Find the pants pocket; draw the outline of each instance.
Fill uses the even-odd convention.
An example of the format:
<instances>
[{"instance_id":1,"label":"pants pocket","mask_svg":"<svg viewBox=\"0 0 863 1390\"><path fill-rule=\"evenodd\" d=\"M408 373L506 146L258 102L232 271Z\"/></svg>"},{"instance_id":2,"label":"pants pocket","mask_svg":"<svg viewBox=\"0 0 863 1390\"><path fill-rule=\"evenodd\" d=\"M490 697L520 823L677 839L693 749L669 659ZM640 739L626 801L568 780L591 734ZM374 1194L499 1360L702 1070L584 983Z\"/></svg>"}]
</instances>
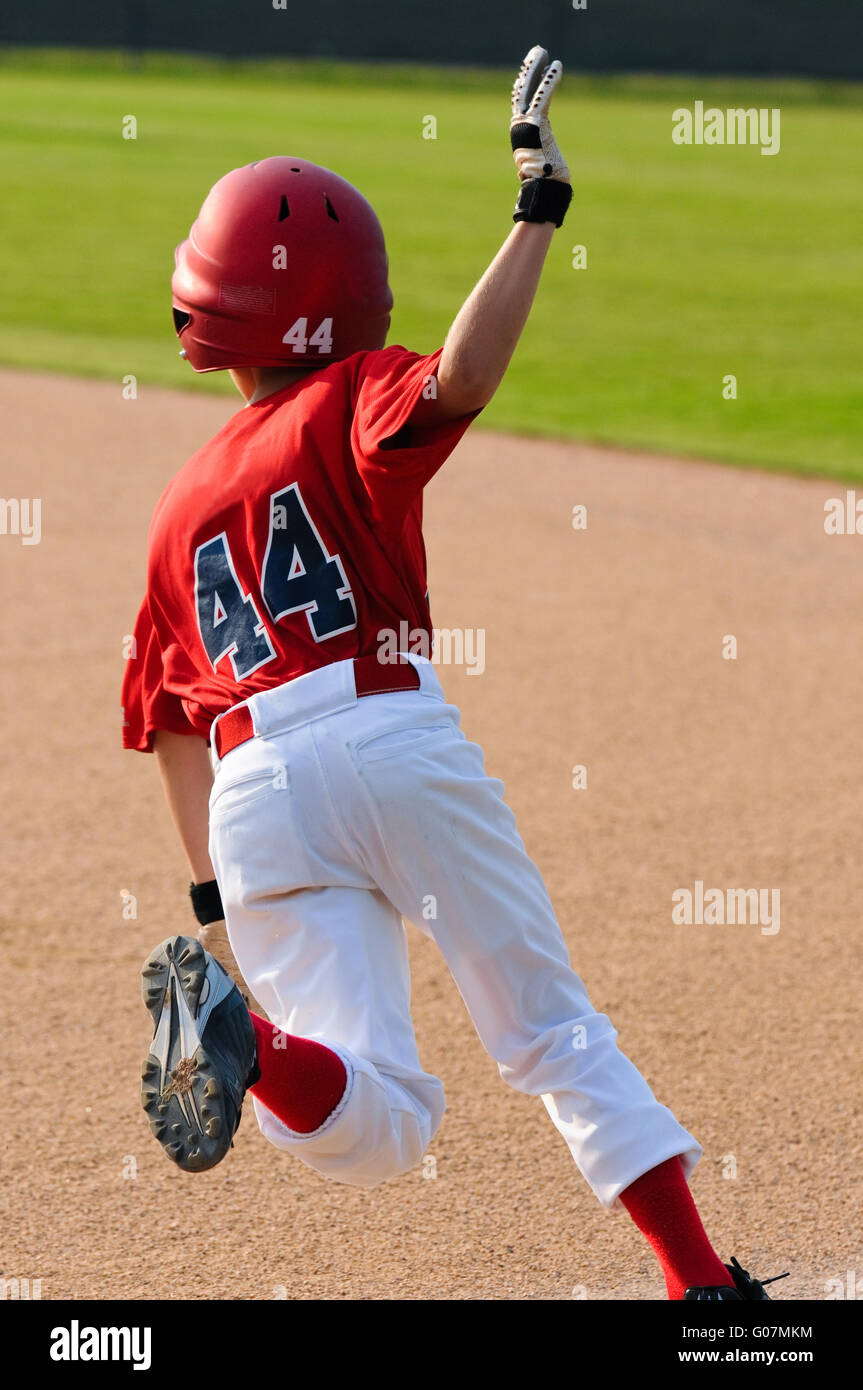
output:
<instances>
[{"instance_id":1,"label":"pants pocket","mask_svg":"<svg viewBox=\"0 0 863 1390\"><path fill-rule=\"evenodd\" d=\"M210 820L218 819L242 810L250 805L280 793L285 794L288 788L286 769L280 767L272 769L264 773L256 773L221 786L218 777L214 785L209 804Z\"/></svg>"},{"instance_id":2,"label":"pants pocket","mask_svg":"<svg viewBox=\"0 0 863 1390\"><path fill-rule=\"evenodd\" d=\"M455 731L451 722L438 721L434 723L404 726L388 729L363 738L353 745L353 753L362 762L370 762L397 756L401 754L411 756L420 749L446 735L454 736Z\"/></svg>"}]
</instances>

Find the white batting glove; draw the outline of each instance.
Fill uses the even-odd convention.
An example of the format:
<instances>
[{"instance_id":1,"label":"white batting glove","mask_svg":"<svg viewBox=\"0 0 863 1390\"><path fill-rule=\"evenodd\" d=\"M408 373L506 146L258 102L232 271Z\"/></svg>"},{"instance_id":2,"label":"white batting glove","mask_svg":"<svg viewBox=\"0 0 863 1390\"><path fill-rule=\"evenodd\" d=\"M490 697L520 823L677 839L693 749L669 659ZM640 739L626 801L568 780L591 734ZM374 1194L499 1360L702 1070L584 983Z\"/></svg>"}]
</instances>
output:
<instances>
[{"instance_id":1,"label":"white batting glove","mask_svg":"<svg viewBox=\"0 0 863 1390\"><path fill-rule=\"evenodd\" d=\"M512 89L512 115L510 131L513 154L520 180L549 179L570 184L570 173L552 133L548 113L549 105L554 91L562 75L562 63L557 60L549 63L548 51L535 45L526 55Z\"/></svg>"}]
</instances>

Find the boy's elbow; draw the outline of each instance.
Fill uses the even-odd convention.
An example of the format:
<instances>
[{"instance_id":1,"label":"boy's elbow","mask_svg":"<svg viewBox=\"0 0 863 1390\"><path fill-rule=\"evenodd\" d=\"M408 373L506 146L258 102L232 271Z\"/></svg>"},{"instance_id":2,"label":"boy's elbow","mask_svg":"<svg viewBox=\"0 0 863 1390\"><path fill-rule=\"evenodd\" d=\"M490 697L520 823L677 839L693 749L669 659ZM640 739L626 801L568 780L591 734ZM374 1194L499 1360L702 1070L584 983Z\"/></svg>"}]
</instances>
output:
<instances>
[{"instance_id":1,"label":"boy's elbow","mask_svg":"<svg viewBox=\"0 0 863 1390\"><path fill-rule=\"evenodd\" d=\"M482 409L492 400L500 381L480 372L460 371L452 376L438 376L437 398L438 404L438 413L449 418L457 418Z\"/></svg>"}]
</instances>

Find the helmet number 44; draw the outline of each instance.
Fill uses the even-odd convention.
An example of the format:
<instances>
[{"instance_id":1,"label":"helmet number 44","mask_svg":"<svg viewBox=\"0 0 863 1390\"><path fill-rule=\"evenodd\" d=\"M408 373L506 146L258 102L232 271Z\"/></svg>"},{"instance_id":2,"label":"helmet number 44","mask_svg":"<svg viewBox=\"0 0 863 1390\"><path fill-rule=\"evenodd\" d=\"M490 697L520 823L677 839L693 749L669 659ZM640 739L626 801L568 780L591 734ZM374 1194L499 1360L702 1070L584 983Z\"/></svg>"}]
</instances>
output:
<instances>
[{"instance_id":1,"label":"helmet number 44","mask_svg":"<svg viewBox=\"0 0 863 1390\"><path fill-rule=\"evenodd\" d=\"M291 346L294 353L305 353L311 348L316 348L320 354L331 354L333 343L332 329L333 321L332 317L325 317L312 334L308 337L308 317L302 316L297 319L283 337L282 342Z\"/></svg>"}]
</instances>

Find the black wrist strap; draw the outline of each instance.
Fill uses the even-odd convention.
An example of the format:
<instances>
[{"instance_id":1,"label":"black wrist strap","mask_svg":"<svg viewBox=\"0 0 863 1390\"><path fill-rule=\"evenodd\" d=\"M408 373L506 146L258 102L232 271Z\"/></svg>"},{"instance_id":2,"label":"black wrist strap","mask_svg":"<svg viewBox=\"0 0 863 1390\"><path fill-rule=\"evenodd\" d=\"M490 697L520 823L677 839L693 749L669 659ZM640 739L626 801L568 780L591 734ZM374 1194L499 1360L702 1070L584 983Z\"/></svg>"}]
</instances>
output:
<instances>
[{"instance_id":1,"label":"black wrist strap","mask_svg":"<svg viewBox=\"0 0 863 1390\"><path fill-rule=\"evenodd\" d=\"M224 919L224 911L217 881L213 880L198 884L190 884L190 896L194 913L198 921L202 926Z\"/></svg>"},{"instance_id":2,"label":"black wrist strap","mask_svg":"<svg viewBox=\"0 0 863 1390\"><path fill-rule=\"evenodd\" d=\"M572 198L572 188L570 184L547 178L525 180L522 184L512 221L546 222L551 220L557 228L561 226Z\"/></svg>"}]
</instances>

